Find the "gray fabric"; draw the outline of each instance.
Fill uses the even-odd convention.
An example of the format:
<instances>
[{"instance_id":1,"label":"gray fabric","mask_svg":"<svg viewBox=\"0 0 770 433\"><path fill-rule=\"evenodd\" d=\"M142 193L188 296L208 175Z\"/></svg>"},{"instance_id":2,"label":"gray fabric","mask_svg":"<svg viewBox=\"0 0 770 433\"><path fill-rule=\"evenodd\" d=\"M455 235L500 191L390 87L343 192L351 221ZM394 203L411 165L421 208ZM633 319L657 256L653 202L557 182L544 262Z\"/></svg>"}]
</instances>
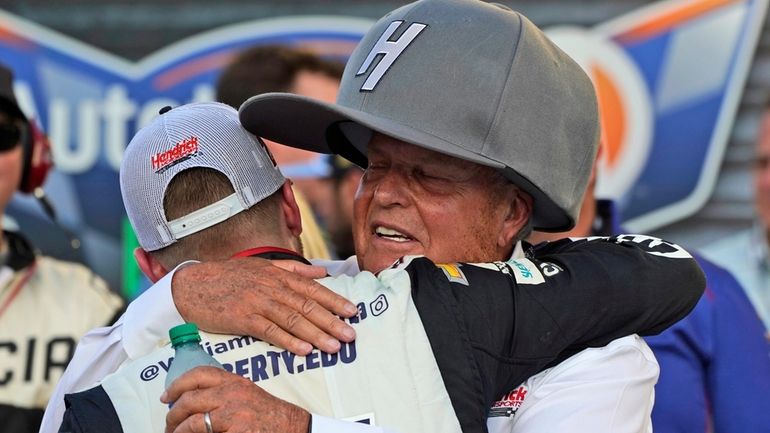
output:
<instances>
[{"instance_id":1,"label":"gray fabric","mask_svg":"<svg viewBox=\"0 0 770 433\"><path fill-rule=\"evenodd\" d=\"M327 153L337 153L360 165L366 164L366 146L373 130L422 147L499 169L510 180L531 194L534 199L533 225L540 230L559 231L571 228L574 224L591 171L598 144L599 128L597 101L591 81L577 64L548 40L540 30L519 13L500 6L473 0L422 0L397 9L377 22L364 37L352 55L345 70L336 104L329 104L290 94L274 93L255 96L242 105L239 114L244 127L253 133L290 146ZM393 53L378 55L363 73L357 74L384 33L396 21L404 21L390 38L392 52L404 36L426 25L394 59ZM393 63L373 86L366 81L372 76L379 77L378 65Z\"/></svg>"},{"instance_id":2,"label":"gray fabric","mask_svg":"<svg viewBox=\"0 0 770 433\"><path fill-rule=\"evenodd\" d=\"M215 169L229 178L242 206L247 209L277 191L283 184L285 180L262 143L240 126L237 111L224 104L210 102L184 105L161 114L136 134L127 147L121 166L120 175L121 192L127 213L142 248L151 252L176 242L170 231L163 207L163 200L167 186L173 177L180 172L193 167L205 167ZM162 161L156 157L177 148L179 152ZM185 146L193 138L198 146Z\"/></svg>"}]
</instances>

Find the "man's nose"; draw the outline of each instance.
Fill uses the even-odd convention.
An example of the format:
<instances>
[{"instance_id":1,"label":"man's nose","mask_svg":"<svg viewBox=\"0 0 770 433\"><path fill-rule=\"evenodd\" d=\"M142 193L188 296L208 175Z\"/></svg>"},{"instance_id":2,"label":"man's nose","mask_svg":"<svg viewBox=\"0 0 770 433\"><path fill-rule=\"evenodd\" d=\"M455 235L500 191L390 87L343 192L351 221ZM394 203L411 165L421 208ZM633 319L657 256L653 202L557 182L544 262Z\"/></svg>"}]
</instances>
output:
<instances>
[{"instance_id":1,"label":"man's nose","mask_svg":"<svg viewBox=\"0 0 770 433\"><path fill-rule=\"evenodd\" d=\"M408 190L410 186L408 176L401 170L392 166L379 180L375 186L373 200L379 205L384 207L401 206L405 206L408 202Z\"/></svg>"}]
</instances>

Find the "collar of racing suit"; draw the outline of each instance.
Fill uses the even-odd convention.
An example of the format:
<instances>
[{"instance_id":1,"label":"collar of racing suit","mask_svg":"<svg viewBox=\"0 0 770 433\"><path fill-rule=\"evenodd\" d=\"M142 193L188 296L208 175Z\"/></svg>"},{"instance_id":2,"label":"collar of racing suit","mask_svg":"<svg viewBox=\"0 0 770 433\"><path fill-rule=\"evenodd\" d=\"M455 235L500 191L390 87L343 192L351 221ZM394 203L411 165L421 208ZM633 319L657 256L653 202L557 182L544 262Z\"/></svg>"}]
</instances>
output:
<instances>
[{"instance_id":1,"label":"collar of racing suit","mask_svg":"<svg viewBox=\"0 0 770 433\"><path fill-rule=\"evenodd\" d=\"M235 254L230 258L251 257L258 257L270 260L295 260L305 264L311 264L308 260L296 252L291 250L277 247L267 246L248 249Z\"/></svg>"},{"instance_id":2,"label":"collar of racing suit","mask_svg":"<svg viewBox=\"0 0 770 433\"><path fill-rule=\"evenodd\" d=\"M23 269L31 265L35 260L35 253L31 243L23 236L17 232L7 231L3 231L2 235L8 247L8 252L3 263L0 263L0 266L6 266L15 271Z\"/></svg>"}]
</instances>

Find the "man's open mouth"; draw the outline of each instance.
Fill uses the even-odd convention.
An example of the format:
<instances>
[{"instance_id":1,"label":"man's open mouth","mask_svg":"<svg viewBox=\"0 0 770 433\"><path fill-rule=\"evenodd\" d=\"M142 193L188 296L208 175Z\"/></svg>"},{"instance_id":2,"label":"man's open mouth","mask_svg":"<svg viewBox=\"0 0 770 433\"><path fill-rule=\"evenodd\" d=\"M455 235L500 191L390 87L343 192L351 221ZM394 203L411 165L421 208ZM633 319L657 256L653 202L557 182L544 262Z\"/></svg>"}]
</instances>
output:
<instances>
[{"instance_id":1,"label":"man's open mouth","mask_svg":"<svg viewBox=\"0 0 770 433\"><path fill-rule=\"evenodd\" d=\"M405 234L393 229L392 229L379 226L375 228L375 234L380 237L390 240L398 242L404 242L413 241L414 239Z\"/></svg>"}]
</instances>

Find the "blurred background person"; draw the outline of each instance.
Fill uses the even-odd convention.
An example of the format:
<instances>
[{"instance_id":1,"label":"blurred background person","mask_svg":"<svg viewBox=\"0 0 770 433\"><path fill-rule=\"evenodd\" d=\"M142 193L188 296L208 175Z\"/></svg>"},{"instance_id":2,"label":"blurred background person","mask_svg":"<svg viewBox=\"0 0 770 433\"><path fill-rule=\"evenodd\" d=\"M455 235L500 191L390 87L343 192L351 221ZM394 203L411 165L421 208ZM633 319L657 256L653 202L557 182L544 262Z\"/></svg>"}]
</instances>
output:
<instances>
[{"instance_id":1,"label":"blurred background person","mask_svg":"<svg viewBox=\"0 0 770 433\"><path fill-rule=\"evenodd\" d=\"M702 251L705 256L728 269L736 276L764 324L766 338L770 341L770 189L770 98L764 105L755 142L755 152L753 168L753 182L755 221L752 228L706 246Z\"/></svg>"},{"instance_id":2,"label":"blurred background person","mask_svg":"<svg viewBox=\"0 0 770 433\"><path fill-rule=\"evenodd\" d=\"M694 256L706 275L707 285L704 293L692 313L657 336L644 337L660 364L660 376L655 388L655 402L652 413L653 431L657 433L727 433L770 432L770 413L767 409L767 402L770 397L770 340L763 338L763 326L740 284L728 271L701 257ZM600 149L575 229L562 233L533 232L528 240L533 243L555 240L562 237L609 236L622 233L612 200L597 199L595 192L597 169L602 153ZM766 159L770 157L770 139L766 148ZM770 194L770 175L766 186L766 192ZM769 122L764 129L770 138ZM765 209L770 217L770 204Z\"/></svg>"},{"instance_id":3,"label":"blurred background person","mask_svg":"<svg viewBox=\"0 0 770 433\"><path fill-rule=\"evenodd\" d=\"M65 262L40 255L22 233L3 230L0 245L0 432L24 433L38 431L45 406L57 382L73 355L78 339L90 329L109 324L122 312L123 302L120 297L111 291L102 279L80 264ZM13 92L13 76L10 70L0 64L0 212L4 212L15 192L30 193L41 186L51 165L47 138L21 110Z\"/></svg>"},{"instance_id":4,"label":"blurred background person","mask_svg":"<svg viewBox=\"0 0 770 433\"><path fill-rule=\"evenodd\" d=\"M344 259L355 254L353 239L353 207L354 197L364 172L358 167L340 156L334 155L329 160L331 167L330 179L332 184L332 194L330 198L329 214L326 220L326 227L337 258Z\"/></svg>"},{"instance_id":5,"label":"blurred background person","mask_svg":"<svg viewBox=\"0 0 770 433\"><path fill-rule=\"evenodd\" d=\"M309 51L281 45L268 45L249 48L237 55L223 70L217 81L216 88L216 99L238 109L243 102L252 96L270 92L289 92L329 102L335 101L344 66L341 62L327 60ZM286 146L271 141L265 140L283 174L294 182L294 189L304 224L304 229L301 237L306 257L326 259L332 257L327 244L327 234L323 231L330 226L339 227L339 217L336 186L333 169L328 156ZM344 254L336 253L336 257L346 257L353 254L348 250Z\"/></svg>"}]
</instances>

